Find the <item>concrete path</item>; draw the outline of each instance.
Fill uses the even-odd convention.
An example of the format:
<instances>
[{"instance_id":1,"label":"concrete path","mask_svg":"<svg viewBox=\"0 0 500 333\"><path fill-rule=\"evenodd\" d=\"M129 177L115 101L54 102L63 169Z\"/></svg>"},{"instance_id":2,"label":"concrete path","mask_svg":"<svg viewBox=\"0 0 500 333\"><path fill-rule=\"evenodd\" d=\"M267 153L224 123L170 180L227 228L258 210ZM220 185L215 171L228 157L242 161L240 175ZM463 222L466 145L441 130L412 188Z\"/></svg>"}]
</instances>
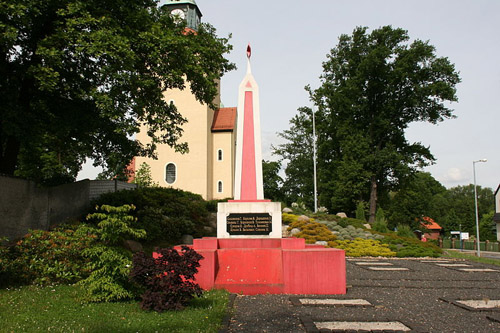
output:
<instances>
[{"instance_id":1,"label":"concrete path","mask_svg":"<svg viewBox=\"0 0 500 333\"><path fill-rule=\"evenodd\" d=\"M347 277L348 291L346 295L317 296L281 295L237 296L234 302L232 315L225 332L371 332L500 332L500 267L461 260L446 259L347 259Z\"/></svg>"}]
</instances>

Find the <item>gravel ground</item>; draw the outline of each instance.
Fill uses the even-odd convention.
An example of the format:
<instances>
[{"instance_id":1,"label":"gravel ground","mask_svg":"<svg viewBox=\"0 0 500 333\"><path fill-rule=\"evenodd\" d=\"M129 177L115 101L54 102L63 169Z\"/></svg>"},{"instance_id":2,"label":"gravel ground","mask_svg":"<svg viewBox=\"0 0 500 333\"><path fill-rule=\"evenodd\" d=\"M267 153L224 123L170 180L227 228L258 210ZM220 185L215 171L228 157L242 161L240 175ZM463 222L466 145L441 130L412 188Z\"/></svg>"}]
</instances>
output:
<instances>
[{"instance_id":1,"label":"gravel ground","mask_svg":"<svg viewBox=\"0 0 500 333\"><path fill-rule=\"evenodd\" d=\"M500 332L500 308L489 309L480 311L455 303L456 300L500 300L500 267L460 260L449 260L453 263L468 263L473 268L492 268L498 272L462 272L457 267L449 268L439 266L430 259L390 259L380 258L375 261L392 263L392 267L408 268L408 271L371 271L367 265L359 266L356 259L350 259L346 262L348 291L346 295L317 296L316 298L355 299L364 299L369 301L373 306L357 306L301 305L299 298L315 298L314 296L278 295L237 296L233 304L231 317L223 331L228 332L319 332L313 322L352 321L394 321L401 322L415 332ZM327 332L331 330L320 330Z\"/></svg>"}]
</instances>

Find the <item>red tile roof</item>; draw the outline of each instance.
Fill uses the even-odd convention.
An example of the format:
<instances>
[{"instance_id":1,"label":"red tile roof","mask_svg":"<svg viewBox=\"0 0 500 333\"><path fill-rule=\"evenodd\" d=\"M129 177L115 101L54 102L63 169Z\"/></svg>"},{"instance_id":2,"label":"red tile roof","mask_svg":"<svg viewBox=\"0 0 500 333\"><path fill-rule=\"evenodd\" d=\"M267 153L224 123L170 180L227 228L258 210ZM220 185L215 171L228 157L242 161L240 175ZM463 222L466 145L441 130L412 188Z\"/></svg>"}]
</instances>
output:
<instances>
[{"instance_id":1,"label":"red tile roof","mask_svg":"<svg viewBox=\"0 0 500 333\"><path fill-rule=\"evenodd\" d=\"M221 108L215 111L213 122L211 129L213 131L234 131L236 123L235 125L237 111L237 107L229 107L227 108Z\"/></svg>"},{"instance_id":2,"label":"red tile roof","mask_svg":"<svg viewBox=\"0 0 500 333\"><path fill-rule=\"evenodd\" d=\"M422 219L421 226L429 230L440 230L442 229L432 218L428 217L422 217Z\"/></svg>"}]
</instances>

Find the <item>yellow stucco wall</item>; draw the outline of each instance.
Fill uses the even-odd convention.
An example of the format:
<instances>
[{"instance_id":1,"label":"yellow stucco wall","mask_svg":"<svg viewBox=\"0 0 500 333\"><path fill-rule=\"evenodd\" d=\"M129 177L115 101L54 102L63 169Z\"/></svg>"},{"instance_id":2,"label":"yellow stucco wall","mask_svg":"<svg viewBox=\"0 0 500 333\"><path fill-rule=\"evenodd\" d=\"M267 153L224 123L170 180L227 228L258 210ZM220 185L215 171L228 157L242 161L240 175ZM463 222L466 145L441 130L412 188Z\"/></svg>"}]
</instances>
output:
<instances>
[{"instance_id":1,"label":"yellow stucco wall","mask_svg":"<svg viewBox=\"0 0 500 333\"><path fill-rule=\"evenodd\" d=\"M164 94L165 100L174 102L178 110L188 121L183 126L184 133L179 142L187 142L189 146L189 153L184 154L178 153L167 145L159 145L157 152L158 160L136 156L136 169L145 161L151 168L153 180L163 186L177 188L199 194L205 199L209 200L223 198L232 197L233 193L234 155L234 134L230 132L211 133L211 129L214 113L208 106L197 101L190 91L189 85L183 90L173 89L168 91ZM176 167L176 181L172 184L167 183L165 177L165 171L167 163L174 163ZM142 142L148 142L146 128L141 128L141 132L135 137ZM217 151L220 147L224 152L223 161L217 161ZM219 194L217 186L218 180L223 180L223 192ZM220 94L218 94L213 104L220 105Z\"/></svg>"},{"instance_id":2,"label":"yellow stucco wall","mask_svg":"<svg viewBox=\"0 0 500 333\"><path fill-rule=\"evenodd\" d=\"M233 198L234 163L235 145L235 137L234 132L215 132L213 135L213 185L214 185L212 197L216 199ZM222 192L219 192L218 184L220 180L222 183ZM219 160L219 150L222 150L222 161Z\"/></svg>"}]
</instances>

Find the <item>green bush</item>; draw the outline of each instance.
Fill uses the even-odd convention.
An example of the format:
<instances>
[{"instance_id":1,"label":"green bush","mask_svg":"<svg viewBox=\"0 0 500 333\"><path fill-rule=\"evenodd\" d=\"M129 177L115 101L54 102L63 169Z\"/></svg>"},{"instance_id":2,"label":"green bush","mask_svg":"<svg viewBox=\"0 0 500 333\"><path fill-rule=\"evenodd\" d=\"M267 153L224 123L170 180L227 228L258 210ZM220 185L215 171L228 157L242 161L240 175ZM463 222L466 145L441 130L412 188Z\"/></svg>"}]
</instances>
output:
<instances>
[{"instance_id":1,"label":"green bush","mask_svg":"<svg viewBox=\"0 0 500 333\"><path fill-rule=\"evenodd\" d=\"M317 241L324 241L331 242L336 240L336 236L324 225L311 219L307 221L303 220L296 220L289 225L288 230L290 231L294 228L300 229L300 232L293 237L304 238L307 244L313 244Z\"/></svg>"},{"instance_id":2,"label":"green bush","mask_svg":"<svg viewBox=\"0 0 500 333\"><path fill-rule=\"evenodd\" d=\"M366 223L365 206L364 202L360 201L357 206L356 213L355 211L356 217L356 219L364 222L365 223Z\"/></svg>"},{"instance_id":3,"label":"green bush","mask_svg":"<svg viewBox=\"0 0 500 333\"><path fill-rule=\"evenodd\" d=\"M286 213L282 213L282 223L288 225L296 221L298 217L297 215Z\"/></svg>"},{"instance_id":4,"label":"green bush","mask_svg":"<svg viewBox=\"0 0 500 333\"><path fill-rule=\"evenodd\" d=\"M208 203L199 195L184 191L170 188L155 187L153 188L146 187L133 190L126 190L104 194L97 200L94 203L98 205L108 205L119 206L127 204L133 204L137 209L131 214L138 218L138 226L146 230L147 236L146 240L151 241L160 240L175 243L179 241L181 236L185 234L190 234L196 237L201 237L205 235L204 226L208 226L209 216L209 212L208 208L213 209L214 202Z\"/></svg>"},{"instance_id":5,"label":"green bush","mask_svg":"<svg viewBox=\"0 0 500 333\"><path fill-rule=\"evenodd\" d=\"M396 256L396 252L391 250L387 244L384 244L377 240L365 239L357 238L353 240L338 240L332 243L333 247L341 249L345 251L346 256L356 257L365 256L371 256L376 257L380 256L387 257L392 257Z\"/></svg>"},{"instance_id":6,"label":"green bush","mask_svg":"<svg viewBox=\"0 0 500 333\"><path fill-rule=\"evenodd\" d=\"M375 222L373 223L372 228L373 230L378 232L385 233L389 232L387 221L384 212L382 208L378 208L380 209L377 209Z\"/></svg>"},{"instance_id":7,"label":"green bush","mask_svg":"<svg viewBox=\"0 0 500 333\"><path fill-rule=\"evenodd\" d=\"M415 237L410 238L404 237L399 236L394 233L384 234L384 237L381 241L386 244L388 244L390 249L396 252L397 257L438 257L442 254L442 249L435 245L430 242L421 242Z\"/></svg>"},{"instance_id":8,"label":"green bush","mask_svg":"<svg viewBox=\"0 0 500 333\"><path fill-rule=\"evenodd\" d=\"M145 237L147 233L143 230L134 228L132 225L136 220L136 218L128 214L136 208L130 205L125 205L118 207L106 205L96 207L97 212L87 216L87 220L97 220L97 228L93 228L94 234L98 235L99 243L84 250L83 255L89 259L88 267L91 272L89 276L84 280L79 283L84 286L86 292L85 301L92 302L108 302L129 299L134 296L132 285L129 281L130 268L132 263L131 259L132 255L130 251L126 250L121 247L123 240L132 238L136 239Z\"/></svg>"},{"instance_id":9,"label":"green bush","mask_svg":"<svg viewBox=\"0 0 500 333\"><path fill-rule=\"evenodd\" d=\"M94 243L97 236L83 227L76 228L72 227L61 227L52 231L33 230L14 245L3 249L0 258L3 268L3 273L10 281L5 284L27 284L32 283L42 285L58 283L73 283L87 277L90 273L87 264L89 260L83 255L83 251Z\"/></svg>"},{"instance_id":10,"label":"green bush","mask_svg":"<svg viewBox=\"0 0 500 333\"><path fill-rule=\"evenodd\" d=\"M416 236L409 225L403 224L399 224L397 227L397 235L401 237L414 238L416 238Z\"/></svg>"}]
</instances>

